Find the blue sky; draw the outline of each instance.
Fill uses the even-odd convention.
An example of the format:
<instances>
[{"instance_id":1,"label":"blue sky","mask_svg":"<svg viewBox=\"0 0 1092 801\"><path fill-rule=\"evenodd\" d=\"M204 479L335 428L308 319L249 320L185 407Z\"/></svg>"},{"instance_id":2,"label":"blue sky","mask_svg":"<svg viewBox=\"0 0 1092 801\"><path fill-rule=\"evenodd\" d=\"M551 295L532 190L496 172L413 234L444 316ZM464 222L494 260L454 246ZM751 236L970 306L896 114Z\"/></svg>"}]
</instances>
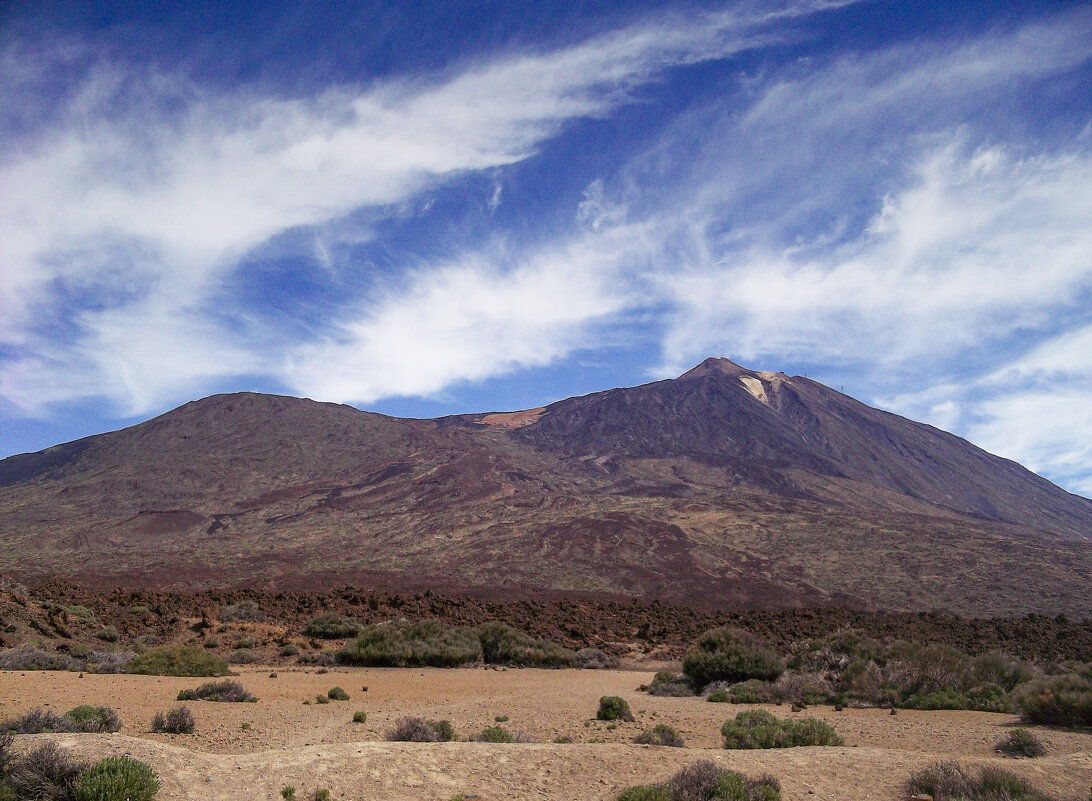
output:
<instances>
[{"instance_id":1,"label":"blue sky","mask_svg":"<svg viewBox=\"0 0 1092 801\"><path fill-rule=\"evenodd\" d=\"M250 390L294 394L410 417L531 407L570 395L677 375L709 355L727 356L749 367L805 374L870 403L939 426L1030 467L1072 491L1092 496L1092 12L1085 3L779 2L731 3L282 3L17 2L0 11L0 457L115 428L215 392Z\"/></svg>"}]
</instances>

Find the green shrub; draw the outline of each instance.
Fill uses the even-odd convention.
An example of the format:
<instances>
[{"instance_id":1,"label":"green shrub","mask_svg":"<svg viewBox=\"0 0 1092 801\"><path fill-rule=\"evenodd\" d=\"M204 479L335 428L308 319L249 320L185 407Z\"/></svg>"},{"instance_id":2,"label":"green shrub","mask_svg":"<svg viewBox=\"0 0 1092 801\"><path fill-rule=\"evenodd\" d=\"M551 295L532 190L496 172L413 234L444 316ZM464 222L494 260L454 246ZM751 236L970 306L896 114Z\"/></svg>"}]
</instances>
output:
<instances>
[{"instance_id":1,"label":"green shrub","mask_svg":"<svg viewBox=\"0 0 1092 801\"><path fill-rule=\"evenodd\" d=\"M285 644L279 651L279 655L282 657L287 657L299 655L299 648L293 644Z\"/></svg>"},{"instance_id":2,"label":"green shrub","mask_svg":"<svg viewBox=\"0 0 1092 801\"><path fill-rule=\"evenodd\" d=\"M722 689L718 689L709 693L706 699L707 702L716 703L728 703L730 699L728 692Z\"/></svg>"},{"instance_id":3,"label":"green shrub","mask_svg":"<svg viewBox=\"0 0 1092 801\"><path fill-rule=\"evenodd\" d=\"M475 742L498 743L512 743L516 742L516 738L509 732L502 727L498 726L484 728L474 739Z\"/></svg>"},{"instance_id":4,"label":"green shrub","mask_svg":"<svg viewBox=\"0 0 1092 801\"><path fill-rule=\"evenodd\" d=\"M929 794L936 801L1051 801L1050 796L1041 793L1024 780L1010 772L995 768L982 768L976 773L964 768L955 761L936 763L913 774L907 782L906 790L909 795Z\"/></svg>"},{"instance_id":5,"label":"green shrub","mask_svg":"<svg viewBox=\"0 0 1092 801\"><path fill-rule=\"evenodd\" d=\"M87 625L95 623L97 619L94 613L88 607L81 605L64 606L63 611L67 619L82 624Z\"/></svg>"},{"instance_id":6,"label":"green shrub","mask_svg":"<svg viewBox=\"0 0 1092 801\"><path fill-rule=\"evenodd\" d=\"M214 637L210 637L205 639L202 644L203 647L210 650L220 648L220 640Z\"/></svg>"},{"instance_id":7,"label":"green shrub","mask_svg":"<svg viewBox=\"0 0 1092 801\"><path fill-rule=\"evenodd\" d=\"M667 671L660 671L655 674L653 680L648 688L648 693L653 696L666 697L685 697L694 695L693 689L686 678Z\"/></svg>"},{"instance_id":8,"label":"green shrub","mask_svg":"<svg viewBox=\"0 0 1092 801\"><path fill-rule=\"evenodd\" d=\"M315 703L320 705L325 704L329 704L330 700L328 696L319 694L315 696Z\"/></svg>"},{"instance_id":9,"label":"green shrub","mask_svg":"<svg viewBox=\"0 0 1092 801\"><path fill-rule=\"evenodd\" d=\"M284 801L296 801L295 789L294 786L288 785L284 785L279 793Z\"/></svg>"},{"instance_id":10,"label":"green shrub","mask_svg":"<svg viewBox=\"0 0 1092 801\"><path fill-rule=\"evenodd\" d=\"M79 731L95 733L106 732L118 732L122 727L122 723L116 712L111 708L102 706L80 705L65 713L65 716L73 721Z\"/></svg>"},{"instance_id":11,"label":"green shrub","mask_svg":"<svg viewBox=\"0 0 1092 801\"><path fill-rule=\"evenodd\" d=\"M997 685L1006 693L1011 692L1018 686L1035 678L1036 672L1035 668L1027 663L1000 653L991 653L977 656L972 662L972 677L976 683L986 685Z\"/></svg>"},{"instance_id":12,"label":"green shrub","mask_svg":"<svg viewBox=\"0 0 1092 801\"><path fill-rule=\"evenodd\" d=\"M252 695L238 682L227 679L205 683L192 690L181 690L176 698L180 701L201 700L216 702L254 702L258 699Z\"/></svg>"},{"instance_id":13,"label":"green shrub","mask_svg":"<svg viewBox=\"0 0 1092 801\"><path fill-rule=\"evenodd\" d=\"M722 726L721 733L724 739L724 747L728 749L757 749L808 746L842 746L844 742L828 724L809 718L794 720L780 720L764 710L750 710L738 714L734 720L728 721Z\"/></svg>"},{"instance_id":14,"label":"green shrub","mask_svg":"<svg viewBox=\"0 0 1092 801\"><path fill-rule=\"evenodd\" d=\"M911 695L905 702L905 706L925 710L958 710L967 709L969 705L966 696L962 693L955 690L947 689L926 694L920 697Z\"/></svg>"},{"instance_id":15,"label":"green shrub","mask_svg":"<svg viewBox=\"0 0 1092 801\"><path fill-rule=\"evenodd\" d=\"M652 786L635 786L624 789L618 797L617 801L673 801L672 794L660 787Z\"/></svg>"},{"instance_id":16,"label":"green shrub","mask_svg":"<svg viewBox=\"0 0 1092 801\"><path fill-rule=\"evenodd\" d=\"M328 690L327 695L329 699L339 701L346 701L350 699L348 693L338 686L336 686Z\"/></svg>"},{"instance_id":17,"label":"green shrub","mask_svg":"<svg viewBox=\"0 0 1092 801\"><path fill-rule=\"evenodd\" d=\"M206 677L221 676L229 674L228 664L222 659L201 649L187 645L173 645L152 648L134 658L129 664L129 673L151 675Z\"/></svg>"},{"instance_id":18,"label":"green shrub","mask_svg":"<svg viewBox=\"0 0 1092 801\"><path fill-rule=\"evenodd\" d=\"M0 731L22 734L55 733L73 733L79 731L77 723L66 715L60 715L53 711L36 708L20 716L0 721Z\"/></svg>"},{"instance_id":19,"label":"green shrub","mask_svg":"<svg viewBox=\"0 0 1092 801\"><path fill-rule=\"evenodd\" d=\"M1021 687L1018 696L1018 702L1024 721L1029 723L1078 727L1092 727L1092 669L1086 665L1081 671L1046 678Z\"/></svg>"},{"instance_id":20,"label":"green shrub","mask_svg":"<svg viewBox=\"0 0 1092 801\"><path fill-rule=\"evenodd\" d=\"M652 729L648 729L640 733L634 738L634 742L638 744L642 744L673 747L684 747L685 743L684 740L674 728L666 724L657 724Z\"/></svg>"},{"instance_id":21,"label":"green shrub","mask_svg":"<svg viewBox=\"0 0 1092 801\"><path fill-rule=\"evenodd\" d=\"M729 702L736 704L754 704L767 703L772 700L769 685L764 681L757 679L751 679L735 683L729 686L727 690Z\"/></svg>"},{"instance_id":22,"label":"green shrub","mask_svg":"<svg viewBox=\"0 0 1092 801\"><path fill-rule=\"evenodd\" d=\"M985 683L971 688L966 693L968 708L974 711L1005 713L1014 711L1015 707L1010 697L1000 685L993 683Z\"/></svg>"},{"instance_id":23,"label":"green shrub","mask_svg":"<svg viewBox=\"0 0 1092 801\"><path fill-rule=\"evenodd\" d=\"M95 632L94 636L99 639L104 641L113 643L118 641L120 637L118 630L113 626L106 626Z\"/></svg>"},{"instance_id":24,"label":"green shrub","mask_svg":"<svg viewBox=\"0 0 1092 801\"><path fill-rule=\"evenodd\" d=\"M152 731L157 733L190 734L195 731L195 720L191 711L186 706L177 706L165 712L156 712L152 721Z\"/></svg>"},{"instance_id":25,"label":"green shrub","mask_svg":"<svg viewBox=\"0 0 1092 801\"><path fill-rule=\"evenodd\" d=\"M80 774L73 788L76 801L152 801L160 788L160 781L155 772L146 764L126 756L105 758Z\"/></svg>"},{"instance_id":26,"label":"green shrub","mask_svg":"<svg viewBox=\"0 0 1092 801\"><path fill-rule=\"evenodd\" d=\"M1011 732L995 746L996 750L1008 756L1033 758L1043 756L1046 752L1046 748L1040 739L1034 734L1026 729L1016 728Z\"/></svg>"},{"instance_id":27,"label":"green shrub","mask_svg":"<svg viewBox=\"0 0 1092 801\"><path fill-rule=\"evenodd\" d=\"M447 720L431 721L429 724L436 732L438 737L438 741L445 742L455 741L456 737L453 725Z\"/></svg>"},{"instance_id":28,"label":"green shrub","mask_svg":"<svg viewBox=\"0 0 1092 801\"><path fill-rule=\"evenodd\" d=\"M68 655L47 652L28 644L0 651L0 669L10 671L54 670L63 671L82 670L85 665Z\"/></svg>"},{"instance_id":29,"label":"green shrub","mask_svg":"<svg viewBox=\"0 0 1092 801\"><path fill-rule=\"evenodd\" d=\"M410 622L401 620L365 627L356 638L337 653L337 661L346 664L383 667L453 667L482 661L481 643L472 629L450 629L435 621Z\"/></svg>"},{"instance_id":30,"label":"green shrub","mask_svg":"<svg viewBox=\"0 0 1092 801\"><path fill-rule=\"evenodd\" d=\"M749 679L774 680L784 672L784 663L775 652L750 633L735 628L719 628L704 633L685 655L683 661L683 672L694 688L702 688L715 681L738 682Z\"/></svg>"},{"instance_id":31,"label":"green shrub","mask_svg":"<svg viewBox=\"0 0 1092 801\"><path fill-rule=\"evenodd\" d=\"M229 662L233 664L251 664L259 660L259 656L256 652L249 648L238 648L233 650L229 657Z\"/></svg>"},{"instance_id":32,"label":"green shrub","mask_svg":"<svg viewBox=\"0 0 1092 801\"><path fill-rule=\"evenodd\" d=\"M367 717L367 713L362 710L357 710L353 715L352 722L361 724L366 723Z\"/></svg>"},{"instance_id":33,"label":"green shrub","mask_svg":"<svg viewBox=\"0 0 1092 801\"><path fill-rule=\"evenodd\" d=\"M555 668L572 666L575 656L573 652L553 642L537 639L525 633L500 622L491 622L480 625L474 630L480 642L483 661L489 664L506 664L530 667L544 667Z\"/></svg>"},{"instance_id":34,"label":"green shrub","mask_svg":"<svg viewBox=\"0 0 1092 801\"><path fill-rule=\"evenodd\" d=\"M345 639L356 636L360 632L362 627L358 622L337 613L327 613L314 618L305 626L305 632L308 636L323 639Z\"/></svg>"},{"instance_id":35,"label":"green shrub","mask_svg":"<svg viewBox=\"0 0 1092 801\"><path fill-rule=\"evenodd\" d=\"M626 700L617 696L603 696L600 699L596 717L600 720L609 721L622 720L628 722L634 722L635 719Z\"/></svg>"}]
</instances>

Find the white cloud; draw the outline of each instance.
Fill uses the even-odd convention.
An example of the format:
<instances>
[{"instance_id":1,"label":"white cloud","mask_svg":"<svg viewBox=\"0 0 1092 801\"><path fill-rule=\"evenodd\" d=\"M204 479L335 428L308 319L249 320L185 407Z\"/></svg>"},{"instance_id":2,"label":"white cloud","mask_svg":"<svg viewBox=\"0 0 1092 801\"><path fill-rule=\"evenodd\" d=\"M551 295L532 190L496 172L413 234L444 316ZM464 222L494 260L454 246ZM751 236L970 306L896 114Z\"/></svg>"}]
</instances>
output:
<instances>
[{"instance_id":1,"label":"white cloud","mask_svg":"<svg viewBox=\"0 0 1092 801\"><path fill-rule=\"evenodd\" d=\"M618 280L624 253L640 258L641 231L616 228L603 236L578 238L565 247L539 254L511 271L497 266L509 260L502 247L469 255L460 261L414 275L406 287L392 291L326 341L294 349L282 370L282 380L302 394L325 400L365 403L394 395L431 396L454 383L487 378L521 368L544 366L580 348L595 344L595 335L612 316L637 302L624 282Z\"/></svg>"},{"instance_id":2,"label":"white cloud","mask_svg":"<svg viewBox=\"0 0 1092 801\"><path fill-rule=\"evenodd\" d=\"M632 26L556 52L514 55L429 80L387 82L364 88L336 87L304 100L257 96L242 90L224 96L190 83L184 76L156 74L99 59L55 111L56 122L14 142L0 163L0 256L5 266L0 283L0 343L19 346L19 357L2 365L5 392L28 409L61 395L43 385L64 386L66 373L83 375L69 396L98 395L117 398L142 411L174 394L179 381L156 372L143 376L141 391L116 374L139 375L146 367L144 343L204 330L209 334L173 343L192 352L176 366L182 382L235 373L246 360L245 343L224 360L222 340L205 308L214 305L218 281L235 269L242 254L287 229L327 223L355 209L402 203L430 185L468 171L496 168L525 159L573 118L606 114L662 69L722 56L773 38L762 27L779 18L808 13L827 4L804 3L756 12L725 12ZM63 353L55 334L39 331L41 311L79 316L75 342ZM8 50L0 63L18 77L20 97L34 97L25 85L34 73ZM75 288L86 303L64 311L65 293ZM251 351L250 368L260 368L264 359ZM118 283L128 287L120 296L105 291ZM43 384L24 383L33 372Z\"/></svg>"}]
</instances>

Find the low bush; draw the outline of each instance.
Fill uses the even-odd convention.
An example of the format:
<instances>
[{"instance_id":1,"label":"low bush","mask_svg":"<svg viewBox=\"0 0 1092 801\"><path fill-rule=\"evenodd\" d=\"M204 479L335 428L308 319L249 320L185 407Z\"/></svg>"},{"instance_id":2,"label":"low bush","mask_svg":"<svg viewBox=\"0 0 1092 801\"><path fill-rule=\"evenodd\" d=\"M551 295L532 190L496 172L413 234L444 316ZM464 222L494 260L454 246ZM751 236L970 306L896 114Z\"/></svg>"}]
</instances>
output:
<instances>
[{"instance_id":1,"label":"low bush","mask_svg":"<svg viewBox=\"0 0 1092 801\"><path fill-rule=\"evenodd\" d=\"M339 686L336 686L328 690L327 695L329 699L339 701L345 701L349 700L349 694Z\"/></svg>"},{"instance_id":2,"label":"low bush","mask_svg":"<svg viewBox=\"0 0 1092 801\"><path fill-rule=\"evenodd\" d=\"M195 730L195 720L191 711L186 706L177 706L165 712L157 712L154 716L152 722L152 731L159 733L182 734L192 734Z\"/></svg>"},{"instance_id":3,"label":"low bush","mask_svg":"<svg viewBox=\"0 0 1092 801\"><path fill-rule=\"evenodd\" d=\"M361 724L366 723L367 719L367 713L362 710L357 710L353 715L352 722Z\"/></svg>"},{"instance_id":4,"label":"low bush","mask_svg":"<svg viewBox=\"0 0 1092 801\"><path fill-rule=\"evenodd\" d=\"M7 768L5 782L11 789L17 801L36 799L63 801L73 798L73 789L80 775L88 767L86 763L71 756L52 742L47 742L19 757L12 759Z\"/></svg>"},{"instance_id":5,"label":"low bush","mask_svg":"<svg viewBox=\"0 0 1092 801\"><path fill-rule=\"evenodd\" d=\"M84 669L85 665L76 659L66 654L50 653L28 644L0 651L0 669L10 671L52 670L71 671Z\"/></svg>"},{"instance_id":6,"label":"low bush","mask_svg":"<svg viewBox=\"0 0 1092 801\"><path fill-rule=\"evenodd\" d=\"M822 675L806 672L789 671L783 674L772 687L768 687L767 691L774 699L803 706L833 702L835 694L834 689L826 678Z\"/></svg>"},{"instance_id":7,"label":"low bush","mask_svg":"<svg viewBox=\"0 0 1092 801\"><path fill-rule=\"evenodd\" d=\"M844 740L827 724L811 718L795 720L780 720L764 710L751 710L738 714L734 720L728 721L722 726L721 733L724 740L724 747L728 749L755 749L809 746L844 746Z\"/></svg>"},{"instance_id":8,"label":"low bush","mask_svg":"<svg viewBox=\"0 0 1092 801\"><path fill-rule=\"evenodd\" d=\"M229 662L233 664L251 664L259 660L259 656L253 649L244 647L233 650L229 656Z\"/></svg>"},{"instance_id":9,"label":"low bush","mask_svg":"<svg viewBox=\"0 0 1092 801\"><path fill-rule=\"evenodd\" d=\"M221 607L219 611L219 617L222 622L262 622L266 620L266 615L262 612L257 603L251 600L245 600L240 602Z\"/></svg>"},{"instance_id":10,"label":"low bush","mask_svg":"<svg viewBox=\"0 0 1092 801\"><path fill-rule=\"evenodd\" d=\"M501 726L492 726L484 729L472 739L476 742L495 743L513 743L517 742L516 737Z\"/></svg>"},{"instance_id":11,"label":"low bush","mask_svg":"<svg viewBox=\"0 0 1092 801\"><path fill-rule=\"evenodd\" d=\"M118 630L113 626L106 626L96 631L94 635L95 637L106 642L117 642L120 638Z\"/></svg>"},{"instance_id":12,"label":"low bush","mask_svg":"<svg viewBox=\"0 0 1092 801\"><path fill-rule=\"evenodd\" d=\"M1007 756L1036 758L1042 756L1047 752L1043 743L1034 733L1022 728L1015 728L994 747L997 751Z\"/></svg>"},{"instance_id":13,"label":"low bush","mask_svg":"<svg viewBox=\"0 0 1092 801\"><path fill-rule=\"evenodd\" d=\"M337 655L333 653L323 651L321 652L300 655L297 660L297 664L323 667L333 666L337 661Z\"/></svg>"},{"instance_id":14,"label":"low bush","mask_svg":"<svg viewBox=\"0 0 1092 801\"><path fill-rule=\"evenodd\" d=\"M1051 797L1038 791L1023 779L1010 772L996 768L986 767L974 772L964 768L956 762L940 762L914 773L906 783L906 792L911 795L930 795L936 801L1052 801Z\"/></svg>"},{"instance_id":15,"label":"low bush","mask_svg":"<svg viewBox=\"0 0 1092 801\"><path fill-rule=\"evenodd\" d=\"M280 648L278 654L282 657L298 656L299 652L299 648L294 644L289 643Z\"/></svg>"},{"instance_id":16,"label":"low bush","mask_svg":"<svg viewBox=\"0 0 1092 801\"><path fill-rule=\"evenodd\" d=\"M187 645L172 645L152 648L134 658L129 665L129 672L137 674L174 676L205 677L223 676L229 673L228 664L221 658L202 649Z\"/></svg>"},{"instance_id":17,"label":"low bush","mask_svg":"<svg viewBox=\"0 0 1092 801\"><path fill-rule=\"evenodd\" d=\"M418 742L431 742L452 741L456 738L453 726L447 720L435 721L428 721L422 718L409 716L401 718L385 734L385 738L389 741Z\"/></svg>"},{"instance_id":18,"label":"low bush","mask_svg":"<svg viewBox=\"0 0 1092 801\"><path fill-rule=\"evenodd\" d=\"M217 702L254 702L258 699L252 695L238 682L231 680L225 679L218 681L205 683L194 689L180 691L176 699L181 701L203 700Z\"/></svg>"},{"instance_id":19,"label":"low bush","mask_svg":"<svg viewBox=\"0 0 1092 801\"><path fill-rule=\"evenodd\" d=\"M702 688L716 681L738 682L754 678L770 681L779 677L785 671L785 664L777 654L754 635L738 629L727 627L704 632L683 658L683 673L694 688Z\"/></svg>"},{"instance_id":20,"label":"low bush","mask_svg":"<svg viewBox=\"0 0 1092 801\"><path fill-rule=\"evenodd\" d=\"M480 642L483 661L488 664L501 664L534 667L560 668L572 665L575 657L573 652L553 642L535 638L519 630L500 622L489 622L481 625L472 630Z\"/></svg>"},{"instance_id":21,"label":"low bush","mask_svg":"<svg viewBox=\"0 0 1092 801\"><path fill-rule=\"evenodd\" d=\"M710 692L706 697L707 702L716 703L726 703L730 702L730 697L727 691L723 689L718 689Z\"/></svg>"},{"instance_id":22,"label":"low bush","mask_svg":"<svg viewBox=\"0 0 1092 801\"><path fill-rule=\"evenodd\" d=\"M133 651L125 650L121 651L91 651L86 657L86 671L98 674L115 674L129 672L129 668L136 655Z\"/></svg>"},{"instance_id":23,"label":"low bush","mask_svg":"<svg viewBox=\"0 0 1092 801\"><path fill-rule=\"evenodd\" d=\"M65 713L65 716L74 722L78 731L91 733L108 732L118 732L122 727L122 723L116 712L111 708L102 706L80 705Z\"/></svg>"},{"instance_id":24,"label":"low bush","mask_svg":"<svg viewBox=\"0 0 1092 801\"><path fill-rule=\"evenodd\" d=\"M473 629L450 629L434 621L410 622L401 620L365 627L356 638L337 653L337 661L346 664L385 667L453 667L483 661L481 644Z\"/></svg>"},{"instance_id":25,"label":"low bush","mask_svg":"<svg viewBox=\"0 0 1092 801\"><path fill-rule=\"evenodd\" d=\"M76 801L152 801L160 788L160 781L157 775L147 764L126 756L117 756L104 759L81 772L73 785L73 795Z\"/></svg>"},{"instance_id":26,"label":"low bush","mask_svg":"<svg viewBox=\"0 0 1092 801\"><path fill-rule=\"evenodd\" d=\"M634 738L634 742L638 744L642 744L673 747L684 747L685 741L674 728L666 724L657 724L653 728L643 731Z\"/></svg>"},{"instance_id":27,"label":"low bush","mask_svg":"<svg viewBox=\"0 0 1092 801\"><path fill-rule=\"evenodd\" d=\"M596 717L600 720L609 721L615 721L620 720L633 723L635 719L626 700L618 696L603 696L600 699Z\"/></svg>"},{"instance_id":28,"label":"low bush","mask_svg":"<svg viewBox=\"0 0 1092 801\"><path fill-rule=\"evenodd\" d=\"M9 732L16 734L63 733L73 733L79 731L77 723L67 716L58 714L52 710L44 710L39 707L20 716L6 719L0 721L0 731Z\"/></svg>"},{"instance_id":29,"label":"low bush","mask_svg":"<svg viewBox=\"0 0 1092 801\"><path fill-rule=\"evenodd\" d=\"M613 669L618 667L620 663L618 657L607 653L597 648L586 647L579 650L573 655L572 662L573 667L584 669Z\"/></svg>"},{"instance_id":30,"label":"low bush","mask_svg":"<svg viewBox=\"0 0 1092 801\"><path fill-rule=\"evenodd\" d=\"M663 784L631 787L623 790L616 801L781 801L780 784L774 777L766 775L756 778L749 778L737 772L720 767L707 760L701 760L677 772Z\"/></svg>"},{"instance_id":31,"label":"low bush","mask_svg":"<svg viewBox=\"0 0 1092 801\"><path fill-rule=\"evenodd\" d=\"M312 619L305 627L305 632L308 636L323 639L345 639L356 636L361 631L362 627L360 623L337 613L328 613Z\"/></svg>"},{"instance_id":32,"label":"low bush","mask_svg":"<svg viewBox=\"0 0 1092 801\"><path fill-rule=\"evenodd\" d=\"M1029 723L1081 727L1092 727L1092 662L1077 671L1039 680L1023 687L1018 695L1018 703L1024 721Z\"/></svg>"},{"instance_id":33,"label":"low bush","mask_svg":"<svg viewBox=\"0 0 1092 801\"><path fill-rule=\"evenodd\" d=\"M685 697L694 695L693 689L687 679L682 676L666 671L660 671L655 674L652 682L648 687L648 693L653 696L668 697Z\"/></svg>"},{"instance_id":34,"label":"low bush","mask_svg":"<svg viewBox=\"0 0 1092 801\"><path fill-rule=\"evenodd\" d=\"M771 702L773 698L770 686L767 682L757 679L750 679L746 681L734 683L728 686L727 690L729 701L735 704L758 704Z\"/></svg>"}]
</instances>

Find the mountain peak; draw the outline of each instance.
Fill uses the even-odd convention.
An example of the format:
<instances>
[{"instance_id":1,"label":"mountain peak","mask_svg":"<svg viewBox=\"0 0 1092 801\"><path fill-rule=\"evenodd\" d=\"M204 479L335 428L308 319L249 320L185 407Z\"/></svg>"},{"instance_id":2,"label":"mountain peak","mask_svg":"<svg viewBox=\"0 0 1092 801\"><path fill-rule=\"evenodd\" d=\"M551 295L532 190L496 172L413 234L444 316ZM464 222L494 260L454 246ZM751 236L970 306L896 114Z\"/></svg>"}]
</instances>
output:
<instances>
[{"instance_id":1,"label":"mountain peak","mask_svg":"<svg viewBox=\"0 0 1092 801\"><path fill-rule=\"evenodd\" d=\"M679 380L703 377L709 375L721 375L734 376L752 373L752 371L740 365L725 357L709 357L693 368L679 376Z\"/></svg>"}]
</instances>

